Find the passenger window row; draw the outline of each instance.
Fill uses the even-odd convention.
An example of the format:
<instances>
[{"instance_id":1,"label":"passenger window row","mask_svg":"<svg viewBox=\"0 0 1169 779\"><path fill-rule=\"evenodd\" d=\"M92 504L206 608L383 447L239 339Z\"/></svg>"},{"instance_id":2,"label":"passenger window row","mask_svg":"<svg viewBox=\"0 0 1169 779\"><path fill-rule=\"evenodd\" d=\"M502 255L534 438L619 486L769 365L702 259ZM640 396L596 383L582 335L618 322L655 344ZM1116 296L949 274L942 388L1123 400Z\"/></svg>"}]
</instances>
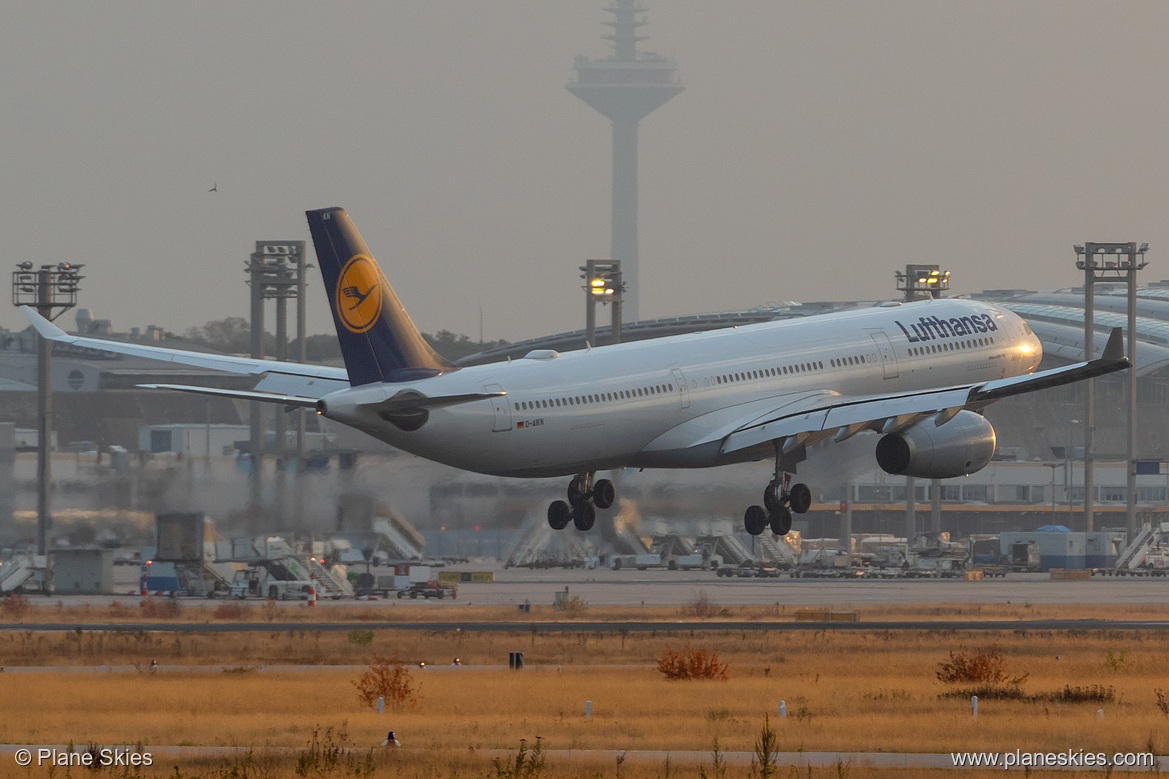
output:
<instances>
[{"instance_id":1,"label":"passenger window row","mask_svg":"<svg viewBox=\"0 0 1169 779\"><path fill-rule=\"evenodd\" d=\"M824 364L820 361L809 362L750 371L731 373L707 378L705 382L707 386L714 386L771 377L809 372L824 369Z\"/></svg>"},{"instance_id":2,"label":"passenger window row","mask_svg":"<svg viewBox=\"0 0 1169 779\"><path fill-rule=\"evenodd\" d=\"M675 389L672 383L661 385L652 385L647 387L603 393L519 402L514 403L515 410L519 411L552 408L589 405L672 393Z\"/></svg>"},{"instance_id":3,"label":"passenger window row","mask_svg":"<svg viewBox=\"0 0 1169 779\"><path fill-rule=\"evenodd\" d=\"M911 347L908 351L909 356L919 356L924 354L928 354L972 348L978 346L986 346L993 343L992 337L981 337L965 341L950 341L939 344L933 344L921 347Z\"/></svg>"}]
</instances>

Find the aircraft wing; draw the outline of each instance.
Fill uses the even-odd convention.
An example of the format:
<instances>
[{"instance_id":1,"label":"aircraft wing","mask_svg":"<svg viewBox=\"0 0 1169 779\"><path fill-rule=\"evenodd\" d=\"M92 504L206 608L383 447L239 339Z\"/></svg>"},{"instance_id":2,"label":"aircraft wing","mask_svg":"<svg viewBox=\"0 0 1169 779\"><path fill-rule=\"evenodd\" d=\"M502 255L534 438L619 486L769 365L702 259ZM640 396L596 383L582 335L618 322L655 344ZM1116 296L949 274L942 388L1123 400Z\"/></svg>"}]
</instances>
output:
<instances>
[{"instance_id":1,"label":"aircraft wing","mask_svg":"<svg viewBox=\"0 0 1169 779\"><path fill-rule=\"evenodd\" d=\"M720 431L694 443L701 444L722 438L722 454L735 452L765 443L782 440L785 450L833 436L839 442L867 429L883 433L898 432L932 417L935 425L942 425L963 409L980 409L1000 398L1053 387L1130 368L1132 363L1124 356L1121 328L1113 328L1100 358L1032 374L974 384L895 394L852 397L827 392L812 394L794 403L788 397L773 412L760 415L756 409L730 432Z\"/></svg>"},{"instance_id":2,"label":"aircraft wing","mask_svg":"<svg viewBox=\"0 0 1169 779\"><path fill-rule=\"evenodd\" d=\"M203 368L236 374L263 376L260 389L271 392L262 394L283 395L298 395L303 392L313 395L312 400L336 390L350 386L347 372L344 368L284 362L206 353L105 340L68 334L28 306L20 307L41 336L52 341L108 352ZM188 392L206 388L186 388ZM164 386L169 389L178 389L178 386ZM264 400L258 397L249 399Z\"/></svg>"}]
</instances>

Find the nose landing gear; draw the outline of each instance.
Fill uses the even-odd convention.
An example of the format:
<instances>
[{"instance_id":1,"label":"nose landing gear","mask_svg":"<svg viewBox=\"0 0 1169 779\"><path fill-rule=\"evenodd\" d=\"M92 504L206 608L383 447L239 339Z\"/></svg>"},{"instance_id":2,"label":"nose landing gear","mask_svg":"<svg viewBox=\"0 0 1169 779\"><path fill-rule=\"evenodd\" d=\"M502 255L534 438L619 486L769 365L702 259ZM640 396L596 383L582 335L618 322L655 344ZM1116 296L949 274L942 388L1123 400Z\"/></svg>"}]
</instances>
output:
<instances>
[{"instance_id":1,"label":"nose landing gear","mask_svg":"<svg viewBox=\"0 0 1169 779\"><path fill-rule=\"evenodd\" d=\"M593 473L589 472L574 477L570 483L567 492L568 501L556 500L549 507L547 516L550 527L555 530L565 529L570 520L579 531L586 532L594 526L596 517L596 508L607 509L613 505L615 498L615 489L611 481L602 478L593 483Z\"/></svg>"}]
</instances>

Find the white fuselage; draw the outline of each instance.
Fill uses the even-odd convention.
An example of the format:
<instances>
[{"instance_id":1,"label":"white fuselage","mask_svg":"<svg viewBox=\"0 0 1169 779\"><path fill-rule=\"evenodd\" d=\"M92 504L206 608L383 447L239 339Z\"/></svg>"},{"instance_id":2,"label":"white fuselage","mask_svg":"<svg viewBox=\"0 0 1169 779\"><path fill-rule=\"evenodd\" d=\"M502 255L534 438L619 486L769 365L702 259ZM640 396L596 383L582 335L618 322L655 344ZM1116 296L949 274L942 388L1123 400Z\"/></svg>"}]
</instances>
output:
<instances>
[{"instance_id":1,"label":"white fuselage","mask_svg":"<svg viewBox=\"0 0 1169 779\"><path fill-rule=\"evenodd\" d=\"M707 467L766 456L766 451L743 450L724 456L717 440L754 415L765 415L803 395L828 393L859 397L969 384L1020 375L1034 370L1042 357L1041 343L1019 317L993 304L968 300L935 300L901 305L883 306L556 354L536 352L524 359L467 368L418 381L367 385L327 395L328 415L406 451L462 469L500 476L546 477L625 467ZM432 409L424 426L408 432L378 417L368 406L405 390L432 396L502 392L505 396Z\"/></svg>"}]
</instances>

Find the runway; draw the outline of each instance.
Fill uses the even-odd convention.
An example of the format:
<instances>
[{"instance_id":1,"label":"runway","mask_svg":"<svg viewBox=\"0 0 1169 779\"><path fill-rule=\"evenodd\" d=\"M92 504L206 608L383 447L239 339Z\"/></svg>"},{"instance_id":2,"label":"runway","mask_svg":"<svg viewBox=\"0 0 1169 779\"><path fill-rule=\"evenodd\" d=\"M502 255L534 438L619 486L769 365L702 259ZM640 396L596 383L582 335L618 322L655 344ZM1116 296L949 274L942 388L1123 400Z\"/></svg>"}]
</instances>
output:
<instances>
[{"instance_id":1,"label":"runway","mask_svg":"<svg viewBox=\"0 0 1169 779\"><path fill-rule=\"evenodd\" d=\"M937 620L842 622L747 621L678 621L664 622L636 621L626 622L581 620L561 622L486 622L464 621L424 622L338 622L140 623L0 623L0 631L39 632L107 632L212 633L378 631L513 633L654 633L675 634L700 632L713 633L787 631L966 631L1150 631L1169 630L1169 621L1113 620Z\"/></svg>"},{"instance_id":2,"label":"runway","mask_svg":"<svg viewBox=\"0 0 1169 779\"><path fill-rule=\"evenodd\" d=\"M495 582L459 584L457 600L392 599L368 603L372 607L392 609L434 607L452 609L469 604L486 605L552 604L555 594L566 590L594 606L677 606L694 601L701 592L719 606L765 605L854 607L858 606L931 603L1100 604L1161 605L1169 601L1169 578L1156 579L1099 577L1084 581L1052 581L1048 574L1010 574L1007 578L970 582L952 579L887 580L865 579L720 578L710 571L550 570L506 569L494 570ZM117 568L115 582L116 595L28 595L33 607L88 605L102 608L114 602L136 607L141 598L136 589L136 570ZM320 600L317 608L354 604L354 599ZM279 602L281 608L303 607L301 601ZM181 603L208 604L216 601L181 599ZM465 565L452 570L491 570Z\"/></svg>"}]
</instances>

